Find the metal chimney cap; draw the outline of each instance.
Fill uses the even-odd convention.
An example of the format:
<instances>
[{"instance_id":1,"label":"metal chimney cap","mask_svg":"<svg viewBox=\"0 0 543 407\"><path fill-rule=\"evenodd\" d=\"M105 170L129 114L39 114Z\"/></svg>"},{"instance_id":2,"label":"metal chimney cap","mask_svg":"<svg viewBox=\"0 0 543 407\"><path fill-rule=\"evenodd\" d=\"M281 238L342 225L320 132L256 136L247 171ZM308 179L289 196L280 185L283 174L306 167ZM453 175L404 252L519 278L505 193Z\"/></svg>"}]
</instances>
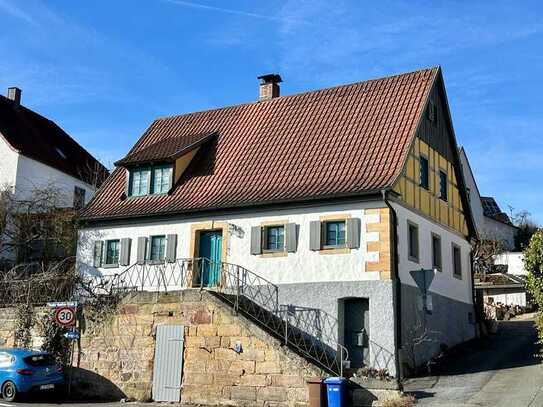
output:
<instances>
[{"instance_id":1,"label":"metal chimney cap","mask_svg":"<svg viewBox=\"0 0 543 407\"><path fill-rule=\"evenodd\" d=\"M20 88L16 87L9 87L8 90L7 94L7 98L11 100L16 104L19 105L21 101L21 97L22 91Z\"/></svg>"},{"instance_id":2,"label":"metal chimney cap","mask_svg":"<svg viewBox=\"0 0 543 407\"><path fill-rule=\"evenodd\" d=\"M264 75L258 76L257 79L259 79L261 84L276 83L281 83L282 81L282 79L280 75L278 74L266 74Z\"/></svg>"}]
</instances>

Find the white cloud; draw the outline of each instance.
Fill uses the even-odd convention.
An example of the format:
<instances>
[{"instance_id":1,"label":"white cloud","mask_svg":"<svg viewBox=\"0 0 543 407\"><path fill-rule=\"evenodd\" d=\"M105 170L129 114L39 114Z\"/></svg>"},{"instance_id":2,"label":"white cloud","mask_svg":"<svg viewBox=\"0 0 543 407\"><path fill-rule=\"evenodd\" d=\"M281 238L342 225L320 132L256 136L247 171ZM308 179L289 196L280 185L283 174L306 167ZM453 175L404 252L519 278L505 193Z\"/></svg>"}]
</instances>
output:
<instances>
[{"instance_id":1,"label":"white cloud","mask_svg":"<svg viewBox=\"0 0 543 407\"><path fill-rule=\"evenodd\" d=\"M31 25L37 25L37 24L33 17L14 4L6 0L0 0L0 10L9 15L16 18L21 20Z\"/></svg>"}]
</instances>

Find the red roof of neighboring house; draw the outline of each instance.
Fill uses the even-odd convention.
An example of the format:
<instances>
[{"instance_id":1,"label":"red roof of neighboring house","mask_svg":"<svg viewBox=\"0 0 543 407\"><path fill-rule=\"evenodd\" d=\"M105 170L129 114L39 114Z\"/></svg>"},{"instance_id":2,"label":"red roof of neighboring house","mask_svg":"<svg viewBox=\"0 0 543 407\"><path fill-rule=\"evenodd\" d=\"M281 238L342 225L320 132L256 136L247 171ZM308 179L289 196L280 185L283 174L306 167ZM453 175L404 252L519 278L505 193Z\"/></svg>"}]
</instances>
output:
<instances>
[{"instance_id":1,"label":"red roof of neighboring house","mask_svg":"<svg viewBox=\"0 0 543 407\"><path fill-rule=\"evenodd\" d=\"M390 188L401 172L431 89L441 69L432 68L404 74L246 104L158 119L153 122L126 157L126 162L140 155L156 159L162 151L164 160L200 135L217 134L204 143L170 194L125 198L126 170L117 167L82 214L83 219L104 219L240 207L252 205L352 196Z\"/></svg>"},{"instance_id":2,"label":"red roof of neighboring house","mask_svg":"<svg viewBox=\"0 0 543 407\"><path fill-rule=\"evenodd\" d=\"M10 146L21 154L58 170L92 185L100 185L108 174L107 169L56 124L52 121L13 101L0 95L0 137L3 137Z\"/></svg>"}]
</instances>

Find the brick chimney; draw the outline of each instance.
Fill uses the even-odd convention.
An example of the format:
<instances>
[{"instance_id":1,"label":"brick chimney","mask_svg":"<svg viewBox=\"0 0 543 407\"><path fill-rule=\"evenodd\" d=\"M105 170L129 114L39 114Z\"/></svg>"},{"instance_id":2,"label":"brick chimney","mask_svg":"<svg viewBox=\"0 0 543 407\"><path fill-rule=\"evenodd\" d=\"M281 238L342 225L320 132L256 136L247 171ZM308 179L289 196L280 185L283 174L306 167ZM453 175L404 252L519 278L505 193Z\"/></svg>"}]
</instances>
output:
<instances>
[{"instance_id":1,"label":"brick chimney","mask_svg":"<svg viewBox=\"0 0 543 407\"><path fill-rule=\"evenodd\" d=\"M279 84L282 80L281 76L277 74L268 74L257 77L260 81L259 90L259 100L262 101L269 100L280 96L280 88Z\"/></svg>"},{"instance_id":2,"label":"brick chimney","mask_svg":"<svg viewBox=\"0 0 543 407\"><path fill-rule=\"evenodd\" d=\"M13 101L17 106L20 105L22 92L20 88L16 87L9 87L7 93L7 98Z\"/></svg>"}]
</instances>

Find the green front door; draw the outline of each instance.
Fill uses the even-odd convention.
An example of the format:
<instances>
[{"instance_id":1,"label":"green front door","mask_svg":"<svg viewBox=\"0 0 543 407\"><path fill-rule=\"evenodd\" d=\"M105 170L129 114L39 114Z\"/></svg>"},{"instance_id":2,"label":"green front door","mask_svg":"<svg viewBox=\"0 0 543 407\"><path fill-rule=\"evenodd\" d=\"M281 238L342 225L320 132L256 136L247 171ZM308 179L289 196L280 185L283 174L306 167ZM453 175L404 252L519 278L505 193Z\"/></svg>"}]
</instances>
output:
<instances>
[{"instance_id":1,"label":"green front door","mask_svg":"<svg viewBox=\"0 0 543 407\"><path fill-rule=\"evenodd\" d=\"M222 237L222 232L219 231L200 232L199 257L206 259L202 264L202 282L204 286L216 286L220 283L221 269Z\"/></svg>"}]
</instances>

